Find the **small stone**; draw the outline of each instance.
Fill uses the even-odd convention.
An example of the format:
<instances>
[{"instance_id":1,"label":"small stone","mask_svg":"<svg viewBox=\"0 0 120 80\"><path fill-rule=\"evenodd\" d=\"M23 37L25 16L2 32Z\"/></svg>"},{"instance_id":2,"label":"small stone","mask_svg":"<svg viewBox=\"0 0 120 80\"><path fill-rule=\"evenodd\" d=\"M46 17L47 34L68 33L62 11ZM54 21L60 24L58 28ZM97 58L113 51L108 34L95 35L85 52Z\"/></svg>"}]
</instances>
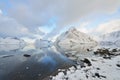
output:
<instances>
[{"instance_id":1,"label":"small stone","mask_svg":"<svg viewBox=\"0 0 120 80\"><path fill-rule=\"evenodd\" d=\"M95 73L95 76L99 78L100 78L100 77L99 73Z\"/></svg>"},{"instance_id":2,"label":"small stone","mask_svg":"<svg viewBox=\"0 0 120 80\"><path fill-rule=\"evenodd\" d=\"M95 68L98 70L100 70L100 68Z\"/></svg>"},{"instance_id":3,"label":"small stone","mask_svg":"<svg viewBox=\"0 0 120 80\"><path fill-rule=\"evenodd\" d=\"M93 53L96 55L99 53L97 51Z\"/></svg>"},{"instance_id":4,"label":"small stone","mask_svg":"<svg viewBox=\"0 0 120 80\"><path fill-rule=\"evenodd\" d=\"M86 58L82 61L85 63L89 66L91 66L92 65L90 61Z\"/></svg>"},{"instance_id":5,"label":"small stone","mask_svg":"<svg viewBox=\"0 0 120 80\"><path fill-rule=\"evenodd\" d=\"M88 75L86 73L86 78L88 78Z\"/></svg>"},{"instance_id":6,"label":"small stone","mask_svg":"<svg viewBox=\"0 0 120 80\"><path fill-rule=\"evenodd\" d=\"M109 56L105 56L102 58L107 59L111 59L111 57Z\"/></svg>"},{"instance_id":7,"label":"small stone","mask_svg":"<svg viewBox=\"0 0 120 80\"><path fill-rule=\"evenodd\" d=\"M106 78L106 76L101 75L101 77Z\"/></svg>"},{"instance_id":8,"label":"small stone","mask_svg":"<svg viewBox=\"0 0 120 80\"><path fill-rule=\"evenodd\" d=\"M31 55L27 54L22 55L25 57L31 57Z\"/></svg>"},{"instance_id":9,"label":"small stone","mask_svg":"<svg viewBox=\"0 0 120 80\"><path fill-rule=\"evenodd\" d=\"M116 64L117 67L120 67L120 64Z\"/></svg>"},{"instance_id":10,"label":"small stone","mask_svg":"<svg viewBox=\"0 0 120 80\"><path fill-rule=\"evenodd\" d=\"M90 51L88 48L87 51Z\"/></svg>"},{"instance_id":11,"label":"small stone","mask_svg":"<svg viewBox=\"0 0 120 80\"><path fill-rule=\"evenodd\" d=\"M117 49L113 49L112 52L117 52Z\"/></svg>"}]
</instances>

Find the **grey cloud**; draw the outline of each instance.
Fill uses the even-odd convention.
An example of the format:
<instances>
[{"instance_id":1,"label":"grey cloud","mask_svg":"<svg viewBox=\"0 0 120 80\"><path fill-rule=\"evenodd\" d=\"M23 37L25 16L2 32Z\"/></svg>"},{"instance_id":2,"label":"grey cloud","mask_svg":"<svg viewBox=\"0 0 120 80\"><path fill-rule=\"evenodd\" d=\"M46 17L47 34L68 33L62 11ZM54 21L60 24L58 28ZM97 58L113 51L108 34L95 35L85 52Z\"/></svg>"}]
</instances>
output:
<instances>
[{"instance_id":1,"label":"grey cloud","mask_svg":"<svg viewBox=\"0 0 120 80\"><path fill-rule=\"evenodd\" d=\"M7 36L13 36L11 37L20 36L28 36L29 34L29 32L27 28L17 22L15 22L17 21L13 19L5 16L0 15L0 36L4 36L2 37Z\"/></svg>"},{"instance_id":2,"label":"grey cloud","mask_svg":"<svg viewBox=\"0 0 120 80\"><path fill-rule=\"evenodd\" d=\"M120 6L120 0L87 0L11 0L11 5L15 6L8 9L8 15L14 18L21 24L27 27L29 30L34 32L38 27L38 26L51 25L48 21L54 17L56 17L55 23L57 26L57 28L53 29L49 35L47 35L48 38L49 36L50 35L54 35L56 34L60 31L57 31L61 29L65 26L76 22L92 13L106 14L110 14L115 12L116 11L117 11Z\"/></svg>"}]
</instances>

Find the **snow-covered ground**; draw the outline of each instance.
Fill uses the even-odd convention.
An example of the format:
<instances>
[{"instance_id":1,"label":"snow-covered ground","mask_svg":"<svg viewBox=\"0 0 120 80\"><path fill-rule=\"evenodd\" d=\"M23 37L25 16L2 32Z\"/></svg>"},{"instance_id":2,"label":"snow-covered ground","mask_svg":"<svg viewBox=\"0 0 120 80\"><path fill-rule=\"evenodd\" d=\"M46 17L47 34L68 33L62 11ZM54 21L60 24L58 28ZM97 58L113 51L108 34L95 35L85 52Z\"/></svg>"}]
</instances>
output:
<instances>
[{"instance_id":1,"label":"snow-covered ground","mask_svg":"<svg viewBox=\"0 0 120 80\"><path fill-rule=\"evenodd\" d=\"M58 51L62 51L63 49L64 53L69 57L67 58L77 61L78 63L77 65L69 68L70 69L65 70L59 69L58 71L59 73L57 75L53 76L51 76L52 80L120 80L120 52L118 49L118 52L114 52L114 48L116 48L117 47L109 48L113 50L113 52L108 50L109 49L104 49L105 45L110 47L110 46L114 44L115 46L115 43L119 45L120 43L120 31L113 32L108 34L106 34L100 37L100 40L97 42L91 38L91 37L84 33L78 31L74 28L72 28L70 29L61 35L57 38L56 42L58 49ZM80 53L81 51L85 49L85 50L89 51L92 49L88 47L86 48L80 48L81 46L86 44L87 46L92 44L93 47L96 46L97 43L100 43L100 46L103 46L103 48L102 50L97 49L100 47L97 47L93 50L99 50L100 53L96 53L100 55L96 55L95 56L94 51L90 53L93 54L89 56L87 54L84 54ZM84 59L87 60L88 64L84 62ZM119 54L119 55L116 56L115 54ZM118 45L117 48L119 48ZM87 55L87 56L84 56L85 55ZM72 53L72 57L71 55ZM74 53L76 54L73 54Z\"/></svg>"},{"instance_id":2,"label":"snow-covered ground","mask_svg":"<svg viewBox=\"0 0 120 80\"><path fill-rule=\"evenodd\" d=\"M120 80L120 55L111 57L110 59L106 59L101 56L95 56L95 55L91 57L84 57L88 60L90 60L87 62L90 62L89 65L87 63L83 63L84 65L82 68L81 65L77 65L75 68L74 66L69 68L70 69L64 70L60 69L59 71L61 71L55 76L51 76L52 80ZM114 53L120 54L120 51L116 52Z\"/></svg>"}]
</instances>

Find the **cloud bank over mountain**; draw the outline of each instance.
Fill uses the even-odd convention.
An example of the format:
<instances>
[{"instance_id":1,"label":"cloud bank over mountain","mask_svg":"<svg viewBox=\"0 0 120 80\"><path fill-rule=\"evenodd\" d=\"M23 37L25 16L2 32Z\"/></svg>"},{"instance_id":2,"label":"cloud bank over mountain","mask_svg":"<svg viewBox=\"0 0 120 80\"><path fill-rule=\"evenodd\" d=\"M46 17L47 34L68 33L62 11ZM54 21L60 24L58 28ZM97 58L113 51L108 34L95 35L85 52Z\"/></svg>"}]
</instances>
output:
<instances>
[{"instance_id":1,"label":"cloud bank over mountain","mask_svg":"<svg viewBox=\"0 0 120 80\"><path fill-rule=\"evenodd\" d=\"M3 10L3 15L6 13L5 17L6 16L11 18L7 20L9 21L3 22L5 23L1 22L1 25L5 26L4 27L4 28L8 28L15 29L13 26L14 23L16 27L16 28L21 27L20 31L15 31L15 34L17 34L16 32L20 33L25 30L24 34L28 34L28 32L31 33L38 34L40 35L45 33L37 29L44 27L44 26L48 26L48 31L50 27L51 28L48 35L45 36L50 37L52 34L52 36L58 33L65 27L76 23L82 18L86 17L92 14L112 14L116 12L120 7L120 0L95 0L91 1L87 0L12 0L8 1L2 1L0 4L0 9ZM3 30L3 27L0 27L0 31L1 30L5 32L10 32L6 30ZM6 26L6 22L8 25L10 26ZM4 18L0 18L2 21L3 19ZM1 10L0 13L2 12ZM12 18L13 20L10 19Z\"/></svg>"}]
</instances>

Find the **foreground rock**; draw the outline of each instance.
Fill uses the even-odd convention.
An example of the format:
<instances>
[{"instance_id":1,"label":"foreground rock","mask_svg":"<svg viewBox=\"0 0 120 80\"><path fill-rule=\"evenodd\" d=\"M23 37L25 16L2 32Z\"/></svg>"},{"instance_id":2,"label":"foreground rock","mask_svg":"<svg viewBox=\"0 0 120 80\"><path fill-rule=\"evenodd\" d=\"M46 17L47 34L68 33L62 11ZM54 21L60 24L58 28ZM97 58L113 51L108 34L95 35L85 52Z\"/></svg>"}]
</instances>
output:
<instances>
[{"instance_id":1,"label":"foreground rock","mask_svg":"<svg viewBox=\"0 0 120 80\"><path fill-rule=\"evenodd\" d=\"M106 59L112 59L110 58L116 56L120 55L120 54L119 50L115 49L110 50L105 48L101 49L96 49L98 50L93 53L96 55L104 56L102 57Z\"/></svg>"}]
</instances>

